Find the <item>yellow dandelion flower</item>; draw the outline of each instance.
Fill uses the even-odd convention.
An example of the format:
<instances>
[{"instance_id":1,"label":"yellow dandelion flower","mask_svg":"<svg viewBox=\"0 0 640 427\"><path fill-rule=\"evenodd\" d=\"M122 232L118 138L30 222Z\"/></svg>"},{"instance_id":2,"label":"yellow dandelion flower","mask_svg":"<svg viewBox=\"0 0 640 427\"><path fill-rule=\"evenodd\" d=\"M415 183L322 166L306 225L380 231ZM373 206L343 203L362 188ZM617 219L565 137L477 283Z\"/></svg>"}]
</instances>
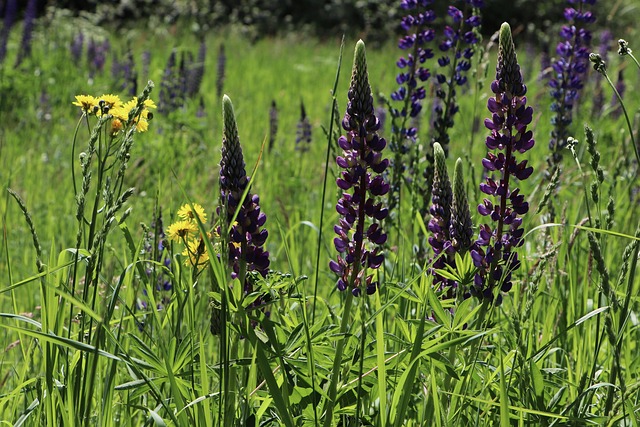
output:
<instances>
[{"instance_id":1,"label":"yellow dandelion flower","mask_svg":"<svg viewBox=\"0 0 640 427\"><path fill-rule=\"evenodd\" d=\"M149 99L148 99L144 101L144 104L146 108L151 108L156 109L157 107L153 100Z\"/></svg>"},{"instance_id":2,"label":"yellow dandelion flower","mask_svg":"<svg viewBox=\"0 0 640 427\"><path fill-rule=\"evenodd\" d=\"M195 223L188 221L182 221L182 220L174 223L169 226L167 230L167 234L171 240L179 241L188 237L190 233L193 233L197 231L197 227Z\"/></svg>"},{"instance_id":3,"label":"yellow dandelion flower","mask_svg":"<svg viewBox=\"0 0 640 427\"><path fill-rule=\"evenodd\" d=\"M109 112L113 117L118 119L122 121L123 122L127 122L128 120L129 110L124 107L125 106L119 106L121 107L116 107L112 108Z\"/></svg>"},{"instance_id":4,"label":"yellow dandelion flower","mask_svg":"<svg viewBox=\"0 0 640 427\"><path fill-rule=\"evenodd\" d=\"M197 215L203 224L207 222L207 216L203 207L199 204L193 202L193 209L191 204L185 204L178 210L177 215L181 218L185 220L195 220L195 215Z\"/></svg>"},{"instance_id":5,"label":"yellow dandelion flower","mask_svg":"<svg viewBox=\"0 0 640 427\"><path fill-rule=\"evenodd\" d=\"M104 94L98 99L104 101L106 105L110 108L114 108L123 106L123 104L119 96L111 94Z\"/></svg>"},{"instance_id":6,"label":"yellow dandelion flower","mask_svg":"<svg viewBox=\"0 0 640 427\"><path fill-rule=\"evenodd\" d=\"M191 240L187 242L187 246L182 252L183 257L184 256L188 258L185 261L185 265L189 266L190 265L196 267L200 266L206 263L209 259L209 255L207 251L203 239L197 240Z\"/></svg>"},{"instance_id":7,"label":"yellow dandelion flower","mask_svg":"<svg viewBox=\"0 0 640 427\"><path fill-rule=\"evenodd\" d=\"M71 103L74 105L81 107L82 111L87 114L91 114L93 110L94 106L98 106L98 101L95 97L88 95L75 95L76 102Z\"/></svg>"}]
</instances>

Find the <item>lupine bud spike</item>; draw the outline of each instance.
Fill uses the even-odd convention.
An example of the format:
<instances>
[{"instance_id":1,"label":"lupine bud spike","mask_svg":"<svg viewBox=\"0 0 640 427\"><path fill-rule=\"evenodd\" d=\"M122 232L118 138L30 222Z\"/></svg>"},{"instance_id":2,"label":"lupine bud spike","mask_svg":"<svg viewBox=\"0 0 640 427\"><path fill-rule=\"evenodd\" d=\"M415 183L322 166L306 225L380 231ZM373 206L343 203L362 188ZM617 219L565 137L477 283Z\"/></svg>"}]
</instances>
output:
<instances>
[{"instance_id":1,"label":"lupine bud spike","mask_svg":"<svg viewBox=\"0 0 640 427\"><path fill-rule=\"evenodd\" d=\"M458 158L455 165L453 180L453 198L451 212L451 228L450 232L453 246L461 253L465 253L471 246L473 237L473 228L467 196L464 183L462 159Z\"/></svg>"}]
</instances>

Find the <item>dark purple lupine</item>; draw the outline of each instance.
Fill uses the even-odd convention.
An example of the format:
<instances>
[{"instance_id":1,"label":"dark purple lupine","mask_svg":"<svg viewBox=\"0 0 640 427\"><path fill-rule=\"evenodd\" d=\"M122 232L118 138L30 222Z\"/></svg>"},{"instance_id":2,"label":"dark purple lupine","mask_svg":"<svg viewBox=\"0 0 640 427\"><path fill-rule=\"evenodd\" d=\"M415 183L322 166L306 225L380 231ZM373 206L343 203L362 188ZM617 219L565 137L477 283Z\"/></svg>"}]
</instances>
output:
<instances>
[{"instance_id":1,"label":"dark purple lupine","mask_svg":"<svg viewBox=\"0 0 640 427\"><path fill-rule=\"evenodd\" d=\"M17 14L18 5L17 0L8 0L5 6L4 13L4 17L2 30L0 32L0 64L4 61L7 51L7 44L9 35L12 28L16 20Z\"/></svg>"},{"instance_id":2,"label":"dark purple lupine","mask_svg":"<svg viewBox=\"0 0 640 427\"><path fill-rule=\"evenodd\" d=\"M19 66L25 58L31 56L31 45L36 18L37 16L38 0L29 0L26 6L24 17L23 32L20 49L16 58L15 68Z\"/></svg>"},{"instance_id":3,"label":"dark purple lupine","mask_svg":"<svg viewBox=\"0 0 640 427\"><path fill-rule=\"evenodd\" d=\"M476 50L475 46L481 39L479 29L481 22L479 11L484 5L482 0L458 0L454 3L462 7L448 6L448 15L452 21L452 25L445 25L444 36L439 45L439 50L443 53L438 59L440 70L435 75L437 83L435 94L442 101L435 107L436 117L434 124L434 134L432 140L440 143L446 157L448 156L449 130L454 124L453 118L458 111L458 106L456 100L456 88L467 84L467 73L471 66L471 60ZM434 165L431 157L429 165Z\"/></svg>"},{"instance_id":4,"label":"dark purple lupine","mask_svg":"<svg viewBox=\"0 0 640 427\"><path fill-rule=\"evenodd\" d=\"M391 99L400 103L400 108L390 108L391 122L391 137L389 146L394 155L391 182L391 190L388 197L389 209L393 210L398 202L400 187L406 167L405 155L410 151L410 147L417 137L418 130L414 125L414 119L420 115L423 101L426 96L425 84L431 75L430 71L426 66L427 60L434 56L432 49L426 46L435 38L435 33L431 26L436 16L432 10L428 9L434 0L401 0L400 7L408 14L402 17L400 25L403 35L398 44L399 49L407 52L406 56L401 56L396 65L401 69L395 80L400 87L391 94Z\"/></svg>"},{"instance_id":5,"label":"dark purple lupine","mask_svg":"<svg viewBox=\"0 0 640 427\"><path fill-rule=\"evenodd\" d=\"M438 142L434 142L433 146L434 156L434 165L433 182L431 194L431 205L429 210L431 217L427 226L432 235L427 239L433 250L432 269L442 269L453 260L454 249L451 244L451 237L450 233L451 223L451 210L453 195L450 181L447 173L444 150ZM434 283L441 288L447 285L455 285L454 280L448 280L435 272Z\"/></svg>"},{"instance_id":6,"label":"dark purple lupine","mask_svg":"<svg viewBox=\"0 0 640 427\"><path fill-rule=\"evenodd\" d=\"M216 91L219 98L221 96L223 89L225 77L226 59L225 49L224 44L220 44L217 61Z\"/></svg>"},{"instance_id":7,"label":"dark purple lupine","mask_svg":"<svg viewBox=\"0 0 640 427\"><path fill-rule=\"evenodd\" d=\"M148 50L146 50L142 52L142 57L141 61L142 65L142 73L143 81L144 81L148 80L149 74L149 70L151 59L151 52Z\"/></svg>"},{"instance_id":8,"label":"dark purple lupine","mask_svg":"<svg viewBox=\"0 0 640 427\"><path fill-rule=\"evenodd\" d=\"M306 112L303 101L301 100L300 108L301 108L300 120L298 121L296 134L295 147L296 150L307 151L312 140L312 127L307 115Z\"/></svg>"},{"instance_id":9,"label":"dark purple lupine","mask_svg":"<svg viewBox=\"0 0 640 427\"><path fill-rule=\"evenodd\" d=\"M568 134L568 128L572 122L573 107L583 86L583 78L588 69L589 59L589 47L591 40L591 33L583 26L595 22L595 17L590 11L584 10L584 4L593 5L596 0L567 0L570 5L578 3L578 9L567 7L564 11L564 16L568 23L562 27L560 34L562 41L558 43L556 50L558 56L552 64L553 76L549 83L552 90L551 94L554 100L550 108L554 114L552 121L553 128L549 145L551 156L549 160L550 166L554 167L558 165L562 158L562 151L566 145Z\"/></svg>"},{"instance_id":10,"label":"dark purple lupine","mask_svg":"<svg viewBox=\"0 0 640 427\"><path fill-rule=\"evenodd\" d=\"M484 121L491 134L486 138L486 146L490 151L482 162L485 169L492 173L480 186L480 190L493 200L486 198L478 207L478 211L482 216L491 218L493 225L486 223L480 226L479 235L471 252L474 265L478 268L473 285L470 290L472 295L500 304L502 298L501 293L494 295L494 289L498 284L502 292L508 292L512 286L512 273L521 266L515 249L523 244L522 216L528 212L529 206L519 189L515 187L515 180L525 180L532 174L533 168L527 165L527 160L517 162L516 153L524 153L533 147L534 143L532 132L526 128L532 122L533 109L526 106L526 89L519 67L509 25L503 22L500 31L496 80L490 85L494 96L488 100L488 109L493 114L491 118Z\"/></svg>"},{"instance_id":11,"label":"dark purple lupine","mask_svg":"<svg viewBox=\"0 0 640 427\"><path fill-rule=\"evenodd\" d=\"M93 38L89 40L87 48L87 59L89 64L90 72L90 77L94 77L96 73L102 73L106 60L106 55L110 49L110 45L109 41L105 39L102 43L98 43Z\"/></svg>"},{"instance_id":12,"label":"dark purple lupine","mask_svg":"<svg viewBox=\"0 0 640 427\"><path fill-rule=\"evenodd\" d=\"M227 228L232 224L230 234L226 239L228 251L228 261L232 271L231 276L243 282L245 295L254 291L254 284L248 272L255 271L265 278L269 271L269 252L263 249L268 233L264 226L267 217L260 209L258 195L249 191L244 199L242 197L249 183L249 178L246 174L243 154L238 135L237 126L232 103L226 94L223 98L223 125L222 158L220 165L220 184L222 212L226 213L222 220L222 227ZM239 204L242 204L237 216L232 223L232 219ZM259 298L253 305L259 306L263 301Z\"/></svg>"},{"instance_id":13,"label":"dark purple lupine","mask_svg":"<svg viewBox=\"0 0 640 427\"><path fill-rule=\"evenodd\" d=\"M173 111L177 108L178 88L177 76L178 70L176 64L176 51L173 49L168 59L160 85L160 90L158 98L158 111L162 113L168 113Z\"/></svg>"},{"instance_id":14,"label":"dark purple lupine","mask_svg":"<svg viewBox=\"0 0 640 427\"><path fill-rule=\"evenodd\" d=\"M346 112L341 125L348 134L339 138L338 143L344 153L336 158L336 163L342 169L336 183L343 192L335 208L340 215L339 223L334 227L337 236L333 241L338 254L337 260L330 261L330 269L338 275L337 288L341 291L349 289L354 296L359 296L364 288L367 294L373 294L379 286L372 271L380 267L384 260L382 247L388 238L379 223L387 217L388 210L379 199L390 190L382 175L389 164L388 159L383 159L382 152L386 145L385 139L378 136L379 121L375 115L372 95L368 79L365 49L365 44L361 40L356 43L352 76Z\"/></svg>"},{"instance_id":15,"label":"dark purple lupine","mask_svg":"<svg viewBox=\"0 0 640 427\"><path fill-rule=\"evenodd\" d=\"M123 61L120 62L114 52L112 64L112 76L116 83L116 86L120 92L124 92L131 96L135 96L137 93L137 73L135 69L135 62L131 50L128 50Z\"/></svg>"},{"instance_id":16,"label":"dark purple lupine","mask_svg":"<svg viewBox=\"0 0 640 427\"><path fill-rule=\"evenodd\" d=\"M459 284L454 280L446 278L433 270L444 269L448 266L456 268L455 253L465 254L472 245L473 234L472 225L462 174L462 161L458 158L455 169L453 190L448 176L445 161L445 154L441 145L435 141L433 145L434 153L434 176L431 194L432 204L429 210L431 217L428 223L428 230L432 233L428 240L433 252L432 262L430 271L434 273L434 284L441 290L445 290L445 298L454 298Z\"/></svg>"},{"instance_id":17,"label":"dark purple lupine","mask_svg":"<svg viewBox=\"0 0 640 427\"><path fill-rule=\"evenodd\" d=\"M81 60L83 52L84 42L84 35L82 31L75 34L72 40L70 45L70 49L71 55L75 62L77 63Z\"/></svg>"},{"instance_id":18,"label":"dark purple lupine","mask_svg":"<svg viewBox=\"0 0 640 427\"><path fill-rule=\"evenodd\" d=\"M204 77L206 56L206 44L203 39L200 44L196 61L192 63L187 76L187 90L186 92L188 97L193 97L198 94Z\"/></svg>"},{"instance_id":19,"label":"dark purple lupine","mask_svg":"<svg viewBox=\"0 0 640 427\"><path fill-rule=\"evenodd\" d=\"M273 148L277 136L278 124L278 111L277 106L275 100L272 100L271 106L269 112L269 137L268 150L270 153Z\"/></svg>"}]
</instances>

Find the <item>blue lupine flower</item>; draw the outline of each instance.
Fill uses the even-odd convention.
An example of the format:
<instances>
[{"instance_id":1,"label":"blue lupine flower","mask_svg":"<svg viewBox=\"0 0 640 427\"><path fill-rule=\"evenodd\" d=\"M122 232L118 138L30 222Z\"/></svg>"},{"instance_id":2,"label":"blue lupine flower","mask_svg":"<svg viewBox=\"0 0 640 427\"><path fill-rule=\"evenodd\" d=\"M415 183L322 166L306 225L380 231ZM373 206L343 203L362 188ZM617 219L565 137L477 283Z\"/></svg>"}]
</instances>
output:
<instances>
[{"instance_id":1,"label":"blue lupine flower","mask_svg":"<svg viewBox=\"0 0 640 427\"><path fill-rule=\"evenodd\" d=\"M562 41L558 43L556 50L557 57L552 65L554 76L548 84L552 89L551 94L554 99L551 109L554 113L552 120L553 128L549 145L551 152L550 165L557 165L562 157L561 151L566 145L568 134L568 127L572 123L573 107L583 86L583 79L589 65L589 47L591 40L591 33L582 26L595 22L595 18L590 11L582 10L585 4L595 5L595 0L568 0L569 4L578 4L578 9L567 7L564 12L564 16L568 23L562 27L560 34Z\"/></svg>"},{"instance_id":2,"label":"blue lupine flower","mask_svg":"<svg viewBox=\"0 0 640 427\"><path fill-rule=\"evenodd\" d=\"M491 119L485 119L485 126L491 131L486 141L487 148L498 153L489 152L482 162L485 169L498 175L498 177L489 176L484 183L480 185L480 190L495 201L486 198L478 207L478 212L483 216L488 216L495 223L493 227L486 223L480 226L479 236L471 252L474 265L478 268L471 291L472 295L494 301L494 287L499 283L501 292L508 292L512 286L512 273L521 266L515 249L523 244L522 216L528 212L529 206L519 189L515 188L514 180L526 180L534 170L524 160L518 163L515 157L516 153L524 153L534 146L533 133L526 127L532 122L533 109L526 106L526 89L519 67L509 25L503 22L500 31L498 59L496 71L496 80L490 85L494 96L488 100L488 108L492 115ZM499 293L495 301L497 305L501 302L503 296Z\"/></svg>"},{"instance_id":3,"label":"blue lupine flower","mask_svg":"<svg viewBox=\"0 0 640 427\"><path fill-rule=\"evenodd\" d=\"M379 223L387 217L388 211L378 199L389 191L389 186L381 175L390 163L387 159L383 159L382 152L386 145L386 141L378 135L379 121L376 117L368 78L364 43L360 40L356 45L351 83L348 95L348 105L342 124L347 134L339 138L338 143L344 153L336 158L336 162L342 170L336 181L339 188L344 191L336 206L336 210L341 216L339 222L334 228L337 236L334 240L335 247L339 254L336 260L330 261L330 269L339 276L337 283L338 290L343 291L348 288L355 296L359 296L364 288L367 294L373 294L379 286L371 270L377 270L384 260L382 245L388 240Z\"/></svg>"},{"instance_id":4,"label":"blue lupine flower","mask_svg":"<svg viewBox=\"0 0 640 427\"><path fill-rule=\"evenodd\" d=\"M23 33L20 50L17 56L15 66L18 67L25 58L31 56L31 44L35 22L37 15L38 0L29 0L27 4L24 16Z\"/></svg>"},{"instance_id":5,"label":"blue lupine flower","mask_svg":"<svg viewBox=\"0 0 640 427\"><path fill-rule=\"evenodd\" d=\"M9 35L12 28L16 20L17 12L17 0L8 0L5 6L4 13L4 20L2 28L0 32L0 63L2 63L5 58L7 51L7 44Z\"/></svg>"}]
</instances>

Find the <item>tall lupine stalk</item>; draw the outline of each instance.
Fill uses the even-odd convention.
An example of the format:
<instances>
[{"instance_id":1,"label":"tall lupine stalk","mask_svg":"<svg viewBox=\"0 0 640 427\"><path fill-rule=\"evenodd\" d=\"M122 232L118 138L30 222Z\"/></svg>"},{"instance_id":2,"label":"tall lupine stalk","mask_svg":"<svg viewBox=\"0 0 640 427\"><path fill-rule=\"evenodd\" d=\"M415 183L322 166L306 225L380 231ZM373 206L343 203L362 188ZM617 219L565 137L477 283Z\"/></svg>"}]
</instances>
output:
<instances>
[{"instance_id":1,"label":"tall lupine stalk","mask_svg":"<svg viewBox=\"0 0 640 427\"><path fill-rule=\"evenodd\" d=\"M552 65L554 75L549 82L551 89L551 94L554 99L551 108L554 115L552 122L553 128L549 145L551 153L548 163L551 168L557 167L562 158L562 151L565 147L570 125L572 123L573 107L583 87L583 79L588 69L589 59L589 48L591 41L591 33L584 26L594 22L595 18L591 12L583 9L585 4L594 5L596 0L568 0L569 5L578 3L578 9L567 7L564 12L564 16L568 23L561 28L560 35L563 40L558 43L556 50L557 57Z\"/></svg>"},{"instance_id":2,"label":"tall lupine stalk","mask_svg":"<svg viewBox=\"0 0 640 427\"><path fill-rule=\"evenodd\" d=\"M459 109L456 100L456 87L464 87L467 83L466 73L471 69L471 60L476 51L475 45L482 39L479 30L481 23L480 10L484 5L483 0L459 0L455 3L462 3L462 10L454 6L449 6L448 13L453 22L452 26L447 25L444 30L444 36L439 45L439 49L443 54L438 58L439 72L435 75L437 83L435 95L440 101L435 108L434 133L432 137L432 143L438 141L444 151L445 157L448 157L449 135L449 130L454 124L454 117ZM433 158L428 158L427 186L431 185L430 178L434 165Z\"/></svg>"},{"instance_id":3,"label":"tall lupine stalk","mask_svg":"<svg viewBox=\"0 0 640 427\"><path fill-rule=\"evenodd\" d=\"M312 142L312 127L308 117L306 111L303 101L301 99L300 108L300 118L297 125L295 145L295 149L304 152L308 151L310 143Z\"/></svg>"},{"instance_id":4,"label":"tall lupine stalk","mask_svg":"<svg viewBox=\"0 0 640 427\"><path fill-rule=\"evenodd\" d=\"M404 51L408 51L407 55L400 57L396 64L401 70L396 78L399 88L391 94L391 99L401 104L399 108L391 108L391 120L392 134L390 142L390 149L393 153L391 184L391 189L388 196L389 210L393 211L398 203L400 194L400 189L405 170L406 156L412 149L418 133L418 129L412 126L412 120L418 117L422 109L422 101L426 96L426 90L424 85L431 75L429 69L424 66L427 60L434 56L432 49L425 47L434 39L435 33L430 26L435 18L435 13L427 7L434 2L431 0L401 0L400 7L408 13L403 17L400 24L404 33L397 46Z\"/></svg>"},{"instance_id":5,"label":"tall lupine stalk","mask_svg":"<svg viewBox=\"0 0 640 427\"><path fill-rule=\"evenodd\" d=\"M16 20L17 12L17 0L8 0L5 6L4 13L4 19L2 29L0 32L0 64L4 61L7 51L7 44L9 35L12 28Z\"/></svg>"},{"instance_id":6,"label":"tall lupine stalk","mask_svg":"<svg viewBox=\"0 0 640 427\"><path fill-rule=\"evenodd\" d=\"M429 243L433 250L432 269L444 269L448 266L455 267L455 252L464 255L471 247L473 235L472 225L462 172L462 160L458 158L455 166L453 190L447 172L445 161L445 154L441 145L435 141L434 146L434 157L435 165L432 192L432 204L430 208L431 219L428 224L428 229L432 234L429 238ZM455 280L443 277L438 272L434 272L434 284L443 289L447 286L446 297L454 297L458 284Z\"/></svg>"},{"instance_id":7,"label":"tall lupine stalk","mask_svg":"<svg viewBox=\"0 0 640 427\"><path fill-rule=\"evenodd\" d=\"M494 96L489 99L488 108L492 115L491 119L485 119L485 126L491 131L486 140L486 147L491 150L483 160L483 167L498 177L489 176L479 187L482 192L493 198L493 202L487 197L478 207L478 213L493 220L493 226L486 223L480 226L479 236L474 245L471 254L474 264L478 269L470 293L489 302L501 303L502 294L494 295L494 288L499 284L501 292L508 292L512 286L511 274L521 266L515 249L523 244L522 216L528 212L529 206L519 189L515 187L515 180L525 180L532 174L533 168L527 165L527 159L517 163L516 153L524 153L534 146L533 133L526 127L532 122L533 109L526 106L526 89L519 67L509 25L503 22L500 30L498 59L496 71L496 80L490 85Z\"/></svg>"},{"instance_id":8,"label":"tall lupine stalk","mask_svg":"<svg viewBox=\"0 0 640 427\"><path fill-rule=\"evenodd\" d=\"M82 57L84 44L84 35L82 31L75 34L69 46L71 55L73 59L76 63L80 61Z\"/></svg>"},{"instance_id":9,"label":"tall lupine stalk","mask_svg":"<svg viewBox=\"0 0 640 427\"><path fill-rule=\"evenodd\" d=\"M344 153L336 158L336 163L342 170L336 181L339 188L344 191L336 206L336 210L340 215L339 223L334 227L337 236L333 241L338 254L337 260L330 261L330 269L338 275L337 286L339 291L349 291L345 300L340 332L341 337L338 341L324 417L326 427L334 425L333 412L336 401L338 380L342 365L342 357L353 297L361 295L363 288L367 294L375 293L379 285L374 273L385 260L381 249L387 238L379 223L387 217L388 211L379 199L389 191L389 186L381 175L389 164L388 159L383 159L382 152L387 142L377 134L380 124L374 113L373 99L368 79L365 48L364 42L359 39L355 48L353 68L346 112L341 125L348 134L339 138L338 143Z\"/></svg>"},{"instance_id":10,"label":"tall lupine stalk","mask_svg":"<svg viewBox=\"0 0 640 427\"><path fill-rule=\"evenodd\" d=\"M25 58L31 56L31 44L33 36L33 32L37 15L38 0L29 0L27 4L24 16L23 32L20 49L16 59L15 67L19 66Z\"/></svg>"},{"instance_id":11,"label":"tall lupine stalk","mask_svg":"<svg viewBox=\"0 0 640 427\"><path fill-rule=\"evenodd\" d=\"M168 113L175 110L178 106L177 99L179 95L177 94L178 86L176 74L178 73L176 61L176 54L175 49L172 50L167 62L160 85L160 89L158 101L158 111L164 113Z\"/></svg>"},{"instance_id":12,"label":"tall lupine stalk","mask_svg":"<svg viewBox=\"0 0 640 427\"><path fill-rule=\"evenodd\" d=\"M87 58L89 65L91 79L97 73L102 73L106 60L106 55L110 49L110 45L109 41L105 39L105 40L101 42L97 42L92 38L89 42L87 48Z\"/></svg>"},{"instance_id":13,"label":"tall lupine stalk","mask_svg":"<svg viewBox=\"0 0 640 427\"><path fill-rule=\"evenodd\" d=\"M246 174L244 160L239 138L233 106L229 97L225 95L222 102L223 114L223 126L222 157L220 165L220 190L221 194L219 214L222 215L222 224L218 231L220 237L228 229L230 234L223 239L227 242L228 262L232 270L231 277L239 280L246 296L254 291L254 280L249 273L256 272L264 278L268 273L270 264L269 253L263 248L269 232L263 227L266 221L266 215L261 212L258 195L246 190L249 185L249 178ZM263 303L259 297L252 303L251 307L258 307Z\"/></svg>"},{"instance_id":14,"label":"tall lupine stalk","mask_svg":"<svg viewBox=\"0 0 640 427\"><path fill-rule=\"evenodd\" d=\"M216 89L217 97L221 97L224 85L225 76L226 60L225 48L224 44L220 44L217 61Z\"/></svg>"},{"instance_id":15,"label":"tall lupine stalk","mask_svg":"<svg viewBox=\"0 0 640 427\"><path fill-rule=\"evenodd\" d=\"M193 97L198 94L204 77L206 57L206 44L204 40L202 40L199 47L196 61L192 63L187 76L187 87L186 93L188 97Z\"/></svg>"},{"instance_id":16,"label":"tall lupine stalk","mask_svg":"<svg viewBox=\"0 0 640 427\"><path fill-rule=\"evenodd\" d=\"M135 62L130 48L125 55L123 60L119 61L115 53L112 62L112 76L116 83L116 86L120 92L124 92L132 96L134 96L137 92L137 73L135 67Z\"/></svg>"}]
</instances>

